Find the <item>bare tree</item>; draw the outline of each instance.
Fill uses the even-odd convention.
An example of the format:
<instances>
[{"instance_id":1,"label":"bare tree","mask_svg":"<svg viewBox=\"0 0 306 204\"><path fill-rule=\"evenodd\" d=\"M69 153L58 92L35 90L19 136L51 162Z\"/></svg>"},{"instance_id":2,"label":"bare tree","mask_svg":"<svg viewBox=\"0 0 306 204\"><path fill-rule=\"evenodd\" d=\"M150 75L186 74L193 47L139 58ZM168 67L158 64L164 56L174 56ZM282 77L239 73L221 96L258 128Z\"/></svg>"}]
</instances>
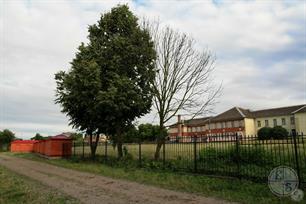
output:
<instances>
[{"instance_id":1,"label":"bare tree","mask_svg":"<svg viewBox=\"0 0 306 204\"><path fill-rule=\"evenodd\" d=\"M201 115L207 114L211 109L212 105L216 103L216 99L221 91L221 85L217 86L213 83L212 76L214 68L215 57L207 50L200 52L195 48L195 41L185 34L177 32L169 27L165 27L161 29L159 23L145 23L154 41L157 54L156 64L157 74L153 85L154 91L154 105L159 116L159 123L161 130L164 128L166 123L178 113L190 114L192 118ZM156 151L154 156L158 160L160 156L160 150L165 139L165 135L161 135L157 141Z\"/></svg>"}]
</instances>

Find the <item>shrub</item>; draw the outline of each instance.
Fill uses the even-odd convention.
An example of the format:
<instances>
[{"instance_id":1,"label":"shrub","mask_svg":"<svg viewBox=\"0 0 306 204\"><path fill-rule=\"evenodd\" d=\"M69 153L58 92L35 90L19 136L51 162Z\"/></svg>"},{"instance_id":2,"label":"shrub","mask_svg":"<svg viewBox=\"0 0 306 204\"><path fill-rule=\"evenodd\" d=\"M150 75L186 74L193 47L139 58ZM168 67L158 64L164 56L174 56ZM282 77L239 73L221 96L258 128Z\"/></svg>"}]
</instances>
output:
<instances>
[{"instance_id":1,"label":"shrub","mask_svg":"<svg viewBox=\"0 0 306 204\"><path fill-rule=\"evenodd\" d=\"M275 126L272 130L272 137L275 139L283 139L287 138L289 133L288 132L286 129L280 126Z\"/></svg>"},{"instance_id":2,"label":"shrub","mask_svg":"<svg viewBox=\"0 0 306 204\"><path fill-rule=\"evenodd\" d=\"M271 139L272 137L272 132L273 128L268 127L264 127L258 130L258 139L260 140L264 140Z\"/></svg>"},{"instance_id":3,"label":"shrub","mask_svg":"<svg viewBox=\"0 0 306 204\"><path fill-rule=\"evenodd\" d=\"M230 147L227 149L219 149L210 147L202 149L199 154L199 160L208 163L214 164L219 163L234 164L238 162L242 164L246 164L263 165L272 163L273 159L272 155L262 147L256 144L255 145L249 146L244 146L240 145L237 153L237 150L235 146Z\"/></svg>"}]
</instances>

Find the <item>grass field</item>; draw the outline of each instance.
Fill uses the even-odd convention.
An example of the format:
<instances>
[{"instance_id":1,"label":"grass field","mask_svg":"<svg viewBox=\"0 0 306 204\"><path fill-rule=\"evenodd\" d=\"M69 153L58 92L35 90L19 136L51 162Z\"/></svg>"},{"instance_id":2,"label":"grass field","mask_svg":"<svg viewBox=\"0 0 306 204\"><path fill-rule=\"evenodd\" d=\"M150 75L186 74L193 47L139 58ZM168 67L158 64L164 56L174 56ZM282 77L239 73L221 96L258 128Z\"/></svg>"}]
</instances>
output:
<instances>
[{"instance_id":1,"label":"grass field","mask_svg":"<svg viewBox=\"0 0 306 204\"><path fill-rule=\"evenodd\" d=\"M272 141L243 141L239 146L239 160L237 160L236 145L235 141L231 142L222 142L200 143L196 144L197 171L202 172L207 174L235 176L238 175L251 178L265 180L271 170L275 167L281 165L289 166L295 169L296 165L294 146L291 140L274 140ZM166 166L173 170L183 170L189 172L194 170L195 155L194 152L195 144L191 143L174 143L170 144L165 144L165 156ZM297 149L301 178L302 180L306 181L306 144L302 143L297 144ZM152 160L156 146L155 144L141 144L141 158L146 161ZM124 148L129 155L130 159L137 161L139 157L139 144L125 144ZM107 156L115 158L117 155L117 149L108 143L107 148ZM75 146L72 153L78 156L83 156L83 147L81 143L79 146ZM106 148L105 143L101 143L97 148L97 155L104 156ZM90 157L90 147L86 144L84 147L84 157ZM147 167L161 166L161 164L151 162ZM146 165L148 163L144 162L142 163Z\"/></svg>"},{"instance_id":2,"label":"grass field","mask_svg":"<svg viewBox=\"0 0 306 204\"><path fill-rule=\"evenodd\" d=\"M273 141L273 143L261 143L253 141L247 142L243 142L239 147L252 147L257 146L263 147L267 151L273 154L289 156L293 154L294 148L293 144L286 144L286 139L285 141L279 140L281 141ZM167 159L189 158L193 158L194 152L194 143L175 143L171 144L165 144L165 155ZM197 143L197 152L199 153L202 149L209 148L214 148L221 152L232 147L235 147L236 143L234 142L223 142L215 143ZM141 144L141 151L142 157L153 158L156 148L156 144ZM138 158L139 154L139 144L124 144L124 146L127 150L134 158ZM302 157L306 157L306 142L297 144L298 152ZM110 144L107 144L107 155L112 156L117 156L117 149ZM105 143L100 143L97 148L96 155L105 155ZM81 155L83 152L83 148L80 142L73 150L76 154ZM90 155L90 147L86 144L84 148L84 155Z\"/></svg>"},{"instance_id":3,"label":"grass field","mask_svg":"<svg viewBox=\"0 0 306 204\"><path fill-rule=\"evenodd\" d=\"M61 159L57 160L48 160L32 154L15 154L15 156L21 157L60 166L63 167L97 174L119 179L123 179L151 185L174 190L199 194L205 196L210 196L220 198L231 201L234 201L242 203L254 204L267 203L294 203L288 198L279 198L273 195L270 191L267 184L263 184L255 183L250 181L224 178L215 178L204 176L186 175L165 171L150 171L142 169L115 167L111 167L94 161L86 160L76 160L78 161ZM303 202L306 202L305 198Z\"/></svg>"},{"instance_id":4,"label":"grass field","mask_svg":"<svg viewBox=\"0 0 306 204\"><path fill-rule=\"evenodd\" d=\"M75 203L79 203L79 202L50 188L30 179L20 175L18 175L5 168L0 165L0 203L3 204L36 204L49 203L56 204Z\"/></svg>"}]
</instances>

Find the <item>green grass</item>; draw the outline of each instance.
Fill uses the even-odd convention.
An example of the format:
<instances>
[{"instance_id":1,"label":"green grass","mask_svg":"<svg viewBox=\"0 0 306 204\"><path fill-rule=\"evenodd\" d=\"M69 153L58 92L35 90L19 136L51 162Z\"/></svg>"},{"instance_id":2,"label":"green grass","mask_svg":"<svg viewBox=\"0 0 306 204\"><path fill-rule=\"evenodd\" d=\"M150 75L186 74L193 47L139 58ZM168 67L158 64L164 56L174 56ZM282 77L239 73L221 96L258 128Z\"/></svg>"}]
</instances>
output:
<instances>
[{"instance_id":1,"label":"green grass","mask_svg":"<svg viewBox=\"0 0 306 204\"><path fill-rule=\"evenodd\" d=\"M270 140L266 141L244 141L239 145L240 159L244 159L249 162L242 162L240 165L240 176L247 177L254 179L264 179L268 176L270 171L277 166L284 165L295 168L296 164L294 154L295 156L293 145L291 140ZM232 158L232 162L227 162L228 158L224 157L220 159L220 156L227 154L232 150L236 149L236 142L212 142L208 143L198 143L197 145L198 171L208 174L221 175L237 175L237 163ZM193 171L194 165L194 144L190 143L174 143L165 145L165 159L167 164L167 168L176 171L183 171L188 172ZM306 177L306 160L302 158L306 158L306 144L300 142L298 145L299 163L301 176L305 181ZM155 153L156 144L142 144L141 147L142 159L149 161L153 159L154 151ZM130 158L134 159L136 166L139 155L139 144L125 144L124 146L128 151ZM110 145L107 146L107 156L115 158L117 155L117 149ZM105 156L105 144L99 144L96 153L99 156ZM151 162L143 162L147 168L154 167L152 168L163 167L159 163ZM73 151L76 155L83 156L83 146L76 146ZM215 150L216 158L203 155L208 150ZM85 157L90 157L90 150L89 146L84 146L84 153Z\"/></svg>"},{"instance_id":2,"label":"green grass","mask_svg":"<svg viewBox=\"0 0 306 204\"><path fill-rule=\"evenodd\" d=\"M54 190L35 181L20 175L14 173L4 167L0 166L0 203L7 204L17 204L24 203L22 204L49 203L55 204L74 203L78 203L78 201L60 193Z\"/></svg>"},{"instance_id":3,"label":"green grass","mask_svg":"<svg viewBox=\"0 0 306 204\"><path fill-rule=\"evenodd\" d=\"M10 154L15 156L47 163L71 169L88 172L114 178L119 179L123 179L156 186L168 189L199 194L205 196L215 197L231 201L235 201L243 203L257 204L262 203L293 203L289 198L283 198L281 199L273 195L270 191L267 184L262 184L244 180L224 178L216 178L204 176L173 173L174 172L160 171L150 171L141 169L126 167L128 168L120 167L111 167L94 161L86 160L66 160L62 159L56 160L49 160L41 158L33 154ZM306 202L305 197L304 200Z\"/></svg>"}]
</instances>

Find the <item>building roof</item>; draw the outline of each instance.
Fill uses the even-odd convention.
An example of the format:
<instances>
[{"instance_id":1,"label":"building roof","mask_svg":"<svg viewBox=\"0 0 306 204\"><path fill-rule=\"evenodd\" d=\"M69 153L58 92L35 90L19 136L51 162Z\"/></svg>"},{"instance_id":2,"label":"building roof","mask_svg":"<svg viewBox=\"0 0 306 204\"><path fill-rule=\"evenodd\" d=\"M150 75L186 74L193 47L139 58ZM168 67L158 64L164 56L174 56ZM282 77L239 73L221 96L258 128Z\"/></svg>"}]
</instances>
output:
<instances>
[{"instance_id":1,"label":"building roof","mask_svg":"<svg viewBox=\"0 0 306 204\"><path fill-rule=\"evenodd\" d=\"M203 117L201 118L196 118L188 120L182 120L182 122L181 123L188 126L197 126L203 124L212 117ZM174 124L169 125L169 127L177 127L178 123L174 123Z\"/></svg>"},{"instance_id":2,"label":"building roof","mask_svg":"<svg viewBox=\"0 0 306 204\"><path fill-rule=\"evenodd\" d=\"M70 137L69 137L65 134L61 134L54 136L48 138L51 139L70 139Z\"/></svg>"},{"instance_id":3,"label":"building roof","mask_svg":"<svg viewBox=\"0 0 306 204\"><path fill-rule=\"evenodd\" d=\"M183 123L184 125L191 126L197 126L203 124L211 118L212 117L204 117L202 118L196 118L188 120L184 120Z\"/></svg>"},{"instance_id":4,"label":"building roof","mask_svg":"<svg viewBox=\"0 0 306 204\"><path fill-rule=\"evenodd\" d=\"M10 143L19 143L26 144L30 144L38 142L37 140L15 140Z\"/></svg>"},{"instance_id":5,"label":"building roof","mask_svg":"<svg viewBox=\"0 0 306 204\"><path fill-rule=\"evenodd\" d=\"M281 116L286 115L290 115L295 113L306 112L306 106L305 104L303 105L299 105L284 107L268 109L253 111L252 113L255 118L266 117Z\"/></svg>"},{"instance_id":6,"label":"building roof","mask_svg":"<svg viewBox=\"0 0 306 204\"><path fill-rule=\"evenodd\" d=\"M306 113L306 105L297 110L292 113Z\"/></svg>"},{"instance_id":7,"label":"building roof","mask_svg":"<svg viewBox=\"0 0 306 204\"><path fill-rule=\"evenodd\" d=\"M245 118L252 118L269 117L278 116L291 115L297 113L306 113L306 104L301 104L303 105L298 105L285 107L266 109L254 111L247 109L236 107L230 109L214 117L195 118L195 119L186 120L182 123L188 126L198 126L204 124L208 122L220 122L237 120L241 120ZM173 124L168 127L176 127L177 123Z\"/></svg>"},{"instance_id":8,"label":"building roof","mask_svg":"<svg viewBox=\"0 0 306 204\"><path fill-rule=\"evenodd\" d=\"M231 109L220 114L216 116L211 118L210 122L220 122L224 121L239 120L245 118L251 118L253 117L251 111L247 109L244 109L239 107L235 107Z\"/></svg>"}]
</instances>

